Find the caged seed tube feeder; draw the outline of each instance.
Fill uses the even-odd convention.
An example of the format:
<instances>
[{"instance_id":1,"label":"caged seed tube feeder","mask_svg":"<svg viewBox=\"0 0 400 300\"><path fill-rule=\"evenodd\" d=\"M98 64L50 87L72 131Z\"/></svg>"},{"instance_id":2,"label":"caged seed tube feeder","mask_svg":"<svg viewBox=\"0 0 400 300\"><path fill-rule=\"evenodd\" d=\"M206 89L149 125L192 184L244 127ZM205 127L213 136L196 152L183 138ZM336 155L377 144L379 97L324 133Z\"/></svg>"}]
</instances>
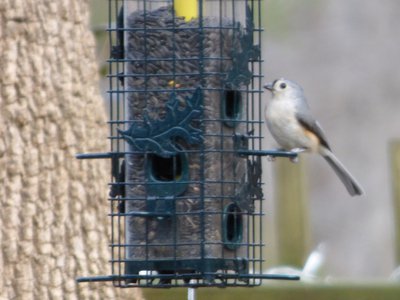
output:
<instances>
[{"instance_id":1,"label":"caged seed tube feeder","mask_svg":"<svg viewBox=\"0 0 400 300\"><path fill-rule=\"evenodd\" d=\"M110 246L112 276L81 277L77 281L113 281L115 286L123 287L224 286L258 286L262 279L298 279L292 276L262 275L262 208L261 155L294 156L289 152L261 151L262 137L261 96L262 92L261 55L260 0L169 0L109 0L110 22L109 26L110 46L109 73L109 126L110 152L97 154L80 154L77 158L110 158L112 162L109 202L112 234Z\"/></svg>"}]
</instances>

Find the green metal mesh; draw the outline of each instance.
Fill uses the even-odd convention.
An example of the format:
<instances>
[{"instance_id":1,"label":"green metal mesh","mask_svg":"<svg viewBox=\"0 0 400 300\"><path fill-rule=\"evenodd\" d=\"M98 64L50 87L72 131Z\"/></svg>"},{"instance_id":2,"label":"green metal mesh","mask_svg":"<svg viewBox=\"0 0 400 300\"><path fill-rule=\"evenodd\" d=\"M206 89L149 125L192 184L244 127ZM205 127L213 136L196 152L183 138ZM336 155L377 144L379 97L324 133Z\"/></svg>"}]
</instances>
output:
<instances>
[{"instance_id":1,"label":"green metal mesh","mask_svg":"<svg viewBox=\"0 0 400 300\"><path fill-rule=\"evenodd\" d=\"M261 175L262 136L261 65L261 0L222 0L198 1L198 15L191 19L177 14L174 1L126 0L109 0L109 35L111 56L109 60L109 126L110 152L102 156L111 158L112 166L109 201L112 232L110 247L112 275L93 278L81 278L80 281L112 281L118 287L229 286L256 286L265 278L290 279L284 276L262 275L263 250L262 231L263 201Z\"/></svg>"}]
</instances>

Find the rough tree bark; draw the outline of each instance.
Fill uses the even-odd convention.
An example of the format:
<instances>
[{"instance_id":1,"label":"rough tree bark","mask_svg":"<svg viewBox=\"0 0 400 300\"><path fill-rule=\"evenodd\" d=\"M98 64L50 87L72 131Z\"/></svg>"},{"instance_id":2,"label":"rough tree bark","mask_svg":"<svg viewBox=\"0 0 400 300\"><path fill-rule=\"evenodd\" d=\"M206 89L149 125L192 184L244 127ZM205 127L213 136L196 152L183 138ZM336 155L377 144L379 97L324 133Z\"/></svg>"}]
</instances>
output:
<instances>
[{"instance_id":1,"label":"rough tree bark","mask_svg":"<svg viewBox=\"0 0 400 300\"><path fill-rule=\"evenodd\" d=\"M88 26L88 0L1 0L0 5L0 233L0 299L128 299L141 298L140 291L114 289L110 283L77 284L74 279L78 276L109 274L108 223L107 185L109 167L105 161L78 161L73 157L77 152L107 151L105 113L97 86L98 77L94 51L94 40Z\"/></svg>"}]
</instances>

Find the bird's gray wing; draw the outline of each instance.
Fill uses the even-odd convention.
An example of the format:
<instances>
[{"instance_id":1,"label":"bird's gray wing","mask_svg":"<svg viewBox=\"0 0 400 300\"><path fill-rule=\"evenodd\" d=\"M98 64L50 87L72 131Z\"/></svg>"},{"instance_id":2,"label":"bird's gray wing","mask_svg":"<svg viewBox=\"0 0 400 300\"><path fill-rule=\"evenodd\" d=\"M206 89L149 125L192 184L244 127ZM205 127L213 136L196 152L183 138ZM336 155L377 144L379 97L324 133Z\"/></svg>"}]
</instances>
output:
<instances>
[{"instance_id":1,"label":"bird's gray wing","mask_svg":"<svg viewBox=\"0 0 400 300\"><path fill-rule=\"evenodd\" d=\"M316 120L312 117L310 113L302 113L300 112L296 114L296 117L299 123L305 128L315 134L319 140L321 145L322 145L328 149L331 150L331 149L327 141L325 134L322 129L322 128Z\"/></svg>"}]
</instances>

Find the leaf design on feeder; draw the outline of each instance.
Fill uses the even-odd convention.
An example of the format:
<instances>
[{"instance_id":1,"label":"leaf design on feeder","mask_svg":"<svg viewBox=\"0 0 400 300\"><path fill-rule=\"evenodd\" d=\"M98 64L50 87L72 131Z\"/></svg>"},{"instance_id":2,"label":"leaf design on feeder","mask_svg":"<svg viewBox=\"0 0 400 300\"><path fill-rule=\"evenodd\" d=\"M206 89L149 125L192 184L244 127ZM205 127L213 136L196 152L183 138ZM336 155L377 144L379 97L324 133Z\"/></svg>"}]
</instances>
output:
<instances>
[{"instance_id":1,"label":"leaf design on feeder","mask_svg":"<svg viewBox=\"0 0 400 300\"><path fill-rule=\"evenodd\" d=\"M235 198L235 202L237 203L239 207L250 212L254 212L254 201L263 199L263 192L261 187L259 183L262 175L261 159L259 156L253 161L247 159L247 181L245 180L246 174L242 180L242 184L240 189L238 193Z\"/></svg>"},{"instance_id":2,"label":"leaf design on feeder","mask_svg":"<svg viewBox=\"0 0 400 300\"><path fill-rule=\"evenodd\" d=\"M250 60L257 60L260 56L260 45L254 45L254 41L253 34L254 30L253 15L252 11L248 5L246 7L246 26L245 33L241 35L240 42L240 49L242 50L237 50L237 48L233 48L232 53L232 67L228 74L226 81L230 88L238 88L241 84L249 85L253 74L249 69L248 64ZM240 25L238 22L238 29L240 29Z\"/></svg>"},{"instance_id":3,"label":"leaf design on feeder","mask_svg":"<svg viewBox=\"0 0 400 300\"><path fill-rule=\"evenodd\" d=\"M161 120L156 120L151 118L146 111L143 117L144 123L134 122L126 131L117 129L124 139L137 151L149 151L157 154L163 157L169 157L176 154L181 151L176 145L175 141L178 138L184 139L188 144L194 145L203 142L203 135L201 130L192 126L192 121L200 117L203 109L201 102L201 89L197 88L191 97L185 98L185 108L179 108L179 102L175 93L171 94L170 98L166 104L166 116Z\"/></svg>"}]
</instances>

